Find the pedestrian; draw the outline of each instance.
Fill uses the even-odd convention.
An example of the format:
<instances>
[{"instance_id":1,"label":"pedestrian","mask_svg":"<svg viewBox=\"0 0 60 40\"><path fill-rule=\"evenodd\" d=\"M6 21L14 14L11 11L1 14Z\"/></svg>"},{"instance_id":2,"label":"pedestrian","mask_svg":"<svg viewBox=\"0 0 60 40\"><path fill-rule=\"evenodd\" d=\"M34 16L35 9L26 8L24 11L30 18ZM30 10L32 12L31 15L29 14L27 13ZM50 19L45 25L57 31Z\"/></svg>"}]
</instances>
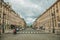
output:
<instances>
[{"instance_id":1,"label":"pedestrian","mask_svg":"<svg viewBox=\"0 0 60 40\"><path fill-rule=\"evenodd\" d=\"M13 32L13 34L17 34L16 29L14 29Z\"/></svg>"}]
</instances>

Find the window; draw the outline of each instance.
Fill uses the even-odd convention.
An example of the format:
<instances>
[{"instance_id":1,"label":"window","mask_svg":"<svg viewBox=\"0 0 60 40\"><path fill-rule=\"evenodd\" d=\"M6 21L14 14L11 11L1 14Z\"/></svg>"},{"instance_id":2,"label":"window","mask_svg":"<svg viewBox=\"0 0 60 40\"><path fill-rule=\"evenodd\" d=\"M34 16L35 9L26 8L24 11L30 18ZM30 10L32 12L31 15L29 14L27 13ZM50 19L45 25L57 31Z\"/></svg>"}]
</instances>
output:
<instances>
[{"instance_id":1,"label":"window","mask_svg":"<svg viewBox=\"0 0 60 40\"><path fill-rule=\"evenodd\" d=\"M57 20L60 21L59 16L57 16Z\"/></svg>"},{"instance_id":2,"label":"window","mask_svg":"<svg viewBox=\"0 0 60 40\"><path fill-rule=\"evenodd\" d=\"M1 24L1 18L0 20L0 26Z\"/></svg>"},{"instance_id":3,"label":"window","mask_svg":"<svg viewBox=\"0 0 60 40\"><path fill-rule=\"evenodd\" d=\"M0 12L1 14L1 10L0 8Z\"/></svg>"},{"instance_id":4,"label":"window","mask_svg":"<svg viewBox=\"0 0 60 40\"><path fill-rule=\"evenodd\" d=\"M60 23L58 23L58 27L60 27Z\"/></svg>"},{"instance_id":5,"label":"window","mask_svg":"<svg viewBox=\"0 0 60 40\"><path fill-rule=\"evenodd\" d=\"M0 17L1 19L1 15L0 13Z\"/></svg>"},{"instance_id":6,"label":"window","mask_svg":"<svg viewBox=\"0 0 60 40\"><path fill-rule=\"evenodd\" d=\"M56 4L56 12L58 12L58 4Z\"/></svg>"},{"instance_id":7,"label":"window","mask_svg":"<svg viewBox=\"0 0 60 40\"><path fill-rule=\"evenodd\" d=\"M55 28L56 26L56 19L55 21Z\"/></svg>"},{"instance_id":8,"label":"window","mask_svg":"<svg viewBox=\"0 0 60 40\"><path fill-rule=\"evenodd\" d=\"M53 13L55 13L55 8L53 8Z\"/></svg>"},{"instance_id":9,"label":"window","mask_svg":"<svg viewBox=\"0 0 60 40\"><path fill-rule=\"evenodd\" d=\"M2 8L2 3L0 1L0 8Z\"/></svg>"}]
</instances>

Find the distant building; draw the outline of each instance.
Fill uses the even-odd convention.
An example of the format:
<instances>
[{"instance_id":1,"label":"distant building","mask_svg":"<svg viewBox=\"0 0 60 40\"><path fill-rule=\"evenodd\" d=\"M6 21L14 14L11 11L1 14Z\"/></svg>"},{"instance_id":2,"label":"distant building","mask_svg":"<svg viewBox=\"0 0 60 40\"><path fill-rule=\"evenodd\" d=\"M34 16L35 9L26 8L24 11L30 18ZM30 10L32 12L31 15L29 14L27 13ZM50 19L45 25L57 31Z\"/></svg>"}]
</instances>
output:
<instances>
[{"instance_id":1,"label":"distant building","mask_svg":"<svg viewBox=\"0 0 60 40\"><path fill-rule=\"evenodd\" d=\"M6 3L2 0L0 0L0 27L2 30L3 33L5 30L13 29L11 28L18 27L24 27L25 28L26 23L25 22L15 11L10 7L12 6L8 4L10 3Z\"/></svg>"},{"instance_id":2,"label":"distant building","mask_svg":"<svg viewBox=\"0 0 60 40\"><path fill-rule=\"evenodd\" d=\"M56 33L60 32L60 0L57 0L53 5L46 10L43 14L39 16L33 24L33 28L40 29L42 29L43 31L43 28L45 32L51 32Z\"/></svg>"}]
</instances>

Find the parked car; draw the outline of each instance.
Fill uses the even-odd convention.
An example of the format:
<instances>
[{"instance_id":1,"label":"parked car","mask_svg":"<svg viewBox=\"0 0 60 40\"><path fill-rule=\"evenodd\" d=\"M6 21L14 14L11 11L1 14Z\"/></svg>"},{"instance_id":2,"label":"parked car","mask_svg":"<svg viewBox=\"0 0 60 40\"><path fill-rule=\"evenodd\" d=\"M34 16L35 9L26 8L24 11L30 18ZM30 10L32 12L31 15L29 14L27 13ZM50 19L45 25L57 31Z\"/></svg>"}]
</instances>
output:
<instances>
[{"instance_id":1,"label":"parked car","mask_svg":"<svg viewBox=\"0 0 60 40\"><path fill-rule=\"evenodd\" d=\"M21 28L20 31L22 30Z\"/></svg>"},{"instance_id":2,"label":"parked car","mask_svg":"<svg viewBox=\"0 0 60 40\"><path fill-rule=\"evenodd\" d=\"M25 29L23 28L22 28L23 30Z\"/></svg>"}]
</instances>

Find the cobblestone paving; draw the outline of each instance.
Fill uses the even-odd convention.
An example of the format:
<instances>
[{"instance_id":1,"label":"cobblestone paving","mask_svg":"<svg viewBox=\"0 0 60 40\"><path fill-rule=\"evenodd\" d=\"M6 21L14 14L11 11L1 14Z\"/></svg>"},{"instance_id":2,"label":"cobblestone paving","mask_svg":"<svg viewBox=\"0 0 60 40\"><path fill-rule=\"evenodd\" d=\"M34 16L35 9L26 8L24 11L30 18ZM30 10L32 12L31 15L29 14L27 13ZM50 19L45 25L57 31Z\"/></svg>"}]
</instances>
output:
<instances>
[{"instance_id":1,"label":"cobblestone paving","mask_svg":"<svg viewBox=\"0 0 60 40\"><path fill-rule=\"evenodd\" d=\"M49 34L15 34L17 35L11 34L4 34L4 35L1 40L60 40L60 36L59 35Z\"/></svg>"},{"instance_id":2,"label":"cobblestone paving","mask_svg":"<svg viewBox=\"0 0 60 40\"><path fill-rule=\"evenodd\" d=\"M60 35L53 34L42 32L44 31L39 31L31 29L32 28L27 28L27 29L19 32L15 35L11 33L5 34L7 33L3 34L3 35L0 39L1 40L60 40ZM34 34L34 32L35 32L35 33ZM41 33L38 33L39 32Z\"/></svg>"}]
</instances>

